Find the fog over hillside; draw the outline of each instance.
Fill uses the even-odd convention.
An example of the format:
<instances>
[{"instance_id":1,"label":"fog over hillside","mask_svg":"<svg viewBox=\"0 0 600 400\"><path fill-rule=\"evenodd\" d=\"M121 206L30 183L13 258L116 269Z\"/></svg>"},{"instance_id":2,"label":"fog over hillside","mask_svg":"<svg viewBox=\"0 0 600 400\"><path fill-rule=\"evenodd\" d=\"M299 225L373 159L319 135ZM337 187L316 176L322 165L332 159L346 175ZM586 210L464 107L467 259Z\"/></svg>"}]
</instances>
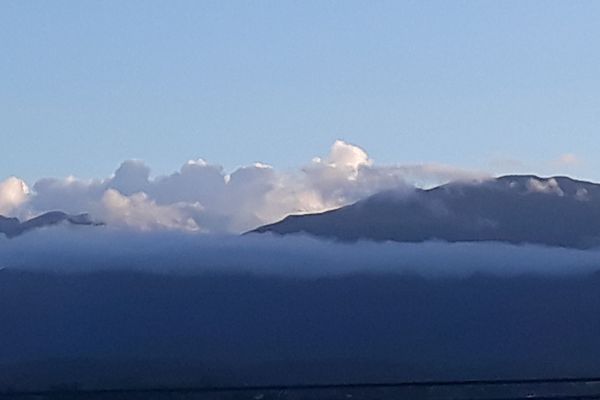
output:
<instances>
[{"instance_id":1,"label":"fog over hillside","mask_svg":"<svg viewBox=\"0 0 600 400\"><path fill-rule=\"evenodd\" d=\"M465 276L475 273L486 273L505 276L529 274L554 275L568 275L593 272L600 268L600 250L582 250L529 245L514 245L503 243L452 243L436 242L418 243L372 242L342 243L300 235L284 236L250 234L242 236L209 236L178 232L143 232L116 230L101 226L92 228L72 226L49 228L11 239L0 238L0 266L9 269L60 272L80 272L119 270L183 274L200 274L208 272L241 272L299 277L309 277L348 274L357 272L411 274L426 276Z\"/></svg>"},{"instance_id":2,"label":"fog over hillside","mask_svg":"<svg viewBox=\"0 0 600 400\"><path fill-rule=\"evenodd\" d=\"M0 370L0 387L45 388L64 383L88 387L109 387L173 385L346 382L424 379L455 379L589 375L598 374L600 323L600 251L484 243L336 243L300 236L249 235L241 237L214 237L174 232L141 233L112 230L107 227L65 227L40 230L12 239L0 239Z\"/></svg>"}]
</instances>

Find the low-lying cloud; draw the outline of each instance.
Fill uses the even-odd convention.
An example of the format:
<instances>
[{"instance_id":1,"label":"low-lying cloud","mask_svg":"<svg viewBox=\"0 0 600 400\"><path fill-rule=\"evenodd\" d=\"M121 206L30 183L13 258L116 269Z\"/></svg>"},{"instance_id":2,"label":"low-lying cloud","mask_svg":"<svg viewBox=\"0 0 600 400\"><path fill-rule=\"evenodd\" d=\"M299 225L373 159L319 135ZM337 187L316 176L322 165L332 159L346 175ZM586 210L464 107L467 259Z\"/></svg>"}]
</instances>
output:
<instances>
[{"instance_id":1,"label":"low-lying cloud","mask_svg":"<svg viewBox=\"0 0 600 400\"><path fill-rule=\"evenodd\" d=\"M0 266L8 269L83 273L93 271L117 270L183 274L226 273L245 273L275 275L294 277L312 277L366 273L390 273L416 275L427 277L463 277L479 274L514 276L530 274L556 276L592 273L600 270L600 250L579 250L528 245L515 245L500 243L455 243L433 242L420 243L372 242L342 243L321 240L305 236L275 236L270 234L237 236L196 235L177 231L135 232L100 227L95 229L65 227L41 230L13 239L0 239Z\"/></svg>"},{"instance_id":2,"label":"low-lying cloud","mask_svg":"<svg viewBox=\"0 0 600 400\"><path fill-rule=\"evenodd\" d=\"M115 227L125 227L148 231L163 229L220 233L240 233L264 224L273 222L293 213L318 212L339 207L354 202L377 192L390 189L410 190L416 185L429 185L447 182L452 180L482 178L484 174L439 164L403 165L377 165L361 147L337 140L327 156L314 158L310 163L294 171L280 171L267 164L257 163L239 168L230 173L217 164L210 164L201 159L188 161L177 171L169 175L152 176L150 167L140 160L129 160L122 163L111 177L85 180L74 177L40 179L30 187L20 179L12 177L0 183L0 214L27 218L51 210L59 210L71 213L89 212L95 218Z\"/></svg>"}]
</instances>

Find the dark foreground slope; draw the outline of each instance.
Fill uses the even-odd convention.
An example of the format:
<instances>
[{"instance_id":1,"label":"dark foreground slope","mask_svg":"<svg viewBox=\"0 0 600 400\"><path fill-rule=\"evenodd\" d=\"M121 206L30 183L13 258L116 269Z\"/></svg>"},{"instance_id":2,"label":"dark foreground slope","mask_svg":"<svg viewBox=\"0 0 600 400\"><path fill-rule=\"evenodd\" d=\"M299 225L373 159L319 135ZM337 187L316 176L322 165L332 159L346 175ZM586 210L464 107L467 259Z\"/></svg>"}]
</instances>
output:
<instances>
[{"instance_id":1,"label":"dark foreground slope","mask_svg":"<svg viewBox=\"0 0 600 400\"><path fill-rule=\"evenodd\" d=\"M319 214L289 216L280 222L258 228L254 232L272 232L280 234L302 233L348 241L367 239L382 241L419 242L430 240L459 241L499 241L511 243L529 243L578 248L588 248L600 245L600 185L560 177L544 179L532 176L506 176L492 180L469 183L452 183L428 190L417 190L411 194L390 192L380 193L350 206Z\"/></svg>"},{"instance_id":2,"label":"dark foreground slope","mask_svg":"<svg viewBox=\"0 0 600 400\"><path fill-rule=\"evenodd\" d=\"M600 375L600 275L553 278L533 277L494 278L486 277L429 279L396 275L368 275L306 279L296 279L239 275L171 276L121 272L67 275L17 272L6 270L0 272L0 387L27 389L69 385L81 388L180 385L257 384L384 381Z\"/></svg>"}]
</instances>

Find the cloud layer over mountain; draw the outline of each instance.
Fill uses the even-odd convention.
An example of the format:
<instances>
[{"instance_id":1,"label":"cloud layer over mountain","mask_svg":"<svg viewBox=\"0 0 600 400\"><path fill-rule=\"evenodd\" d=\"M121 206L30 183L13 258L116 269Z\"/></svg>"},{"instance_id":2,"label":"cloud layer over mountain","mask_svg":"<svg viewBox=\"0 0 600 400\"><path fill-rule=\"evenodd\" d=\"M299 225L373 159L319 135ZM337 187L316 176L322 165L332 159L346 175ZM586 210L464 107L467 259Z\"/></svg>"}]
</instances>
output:
<instances>
[{"instance_id":1,"label":"cloud layer over mountain","mask_svg":"<svg viewBox=\"0 0 600 400\"><path fill-rule=\"evenodd\" d=\"M80 272L119 270L193 275L208 273L239 273L262 274L295 277L313 277L365 273L394 273L433 277L448 276L461 277L481 273L502 276L517 276L531 274L547 276L561 276L590 273L600 271L600 249L583 250L527 245L515 245L491 242L479 243L448 243L442 242L406 243L361 241L351 244L330 241L304 236L247 235L232 236L193 235L183 232L134 232L117 230L106 227L98 227L91 230L84 227L66 226L50 229L40 230L12 239L0 238L0 266L12 270L67 272Z\"/></svg>"},{"instance_id":2,"label":"cloud layer over mountain","mask_svg":"<svg viewBox=\"0 0 600 400\"><path fill-rule=\"evenodd\" d=\"M171 229L217 233L230 232L242 232L282 218L291 213L319 212L348 204L380 191L390 189L411 190L414 184L436 184L458 179L482 178L483 174L439 164L377 166L362 148L337 140L327 156L315 158L308 164L296 171L281 171L262 163L241 167L230 173L217 164L210 164L201 159L188 161L177 171L169 175L152 177L150 167L139 160L129 160L122 163L111 177L86 180L73 177L40 179L30 187L22 180L12 177L0 182L0 214L13 216L30 217L49 210L60 210L72 214L88 212L95 218L115 227L126 227L144 230Z\"/></svg>"}]
</instances>

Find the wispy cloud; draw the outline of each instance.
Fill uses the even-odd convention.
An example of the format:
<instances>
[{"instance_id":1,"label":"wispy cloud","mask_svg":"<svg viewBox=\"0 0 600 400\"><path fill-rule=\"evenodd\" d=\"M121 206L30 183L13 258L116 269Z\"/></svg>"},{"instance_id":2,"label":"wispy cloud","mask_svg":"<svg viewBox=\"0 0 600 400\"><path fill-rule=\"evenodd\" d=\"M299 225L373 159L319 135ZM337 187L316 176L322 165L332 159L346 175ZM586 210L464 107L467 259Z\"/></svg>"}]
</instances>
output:
<instances>
[{"instance_id":1,"label":"wispy cloud","mask_svg":"<svg viewBox=\"0 0 600 400\"><path fill-rule=\"evenodd\" d=\"M576 155L572 153L565 153L555 159L550 163L556 167L567 167L578 166L582 164L583 160Z\"/></svg>"}]
</instances>

